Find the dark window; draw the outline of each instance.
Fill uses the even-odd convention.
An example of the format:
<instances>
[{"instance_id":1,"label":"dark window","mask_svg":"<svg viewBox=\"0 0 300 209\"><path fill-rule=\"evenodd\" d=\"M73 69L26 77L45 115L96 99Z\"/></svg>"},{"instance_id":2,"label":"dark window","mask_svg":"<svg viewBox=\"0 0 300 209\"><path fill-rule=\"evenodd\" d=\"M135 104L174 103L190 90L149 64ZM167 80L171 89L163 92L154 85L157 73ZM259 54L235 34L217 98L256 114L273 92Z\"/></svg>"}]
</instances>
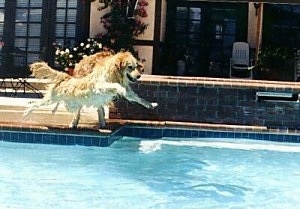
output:
<instances>
[{"instance_id":1,"label":"dark window","mask_svg":"<svg viewBox=\"0 0 300 209\"><path fill-rule=\"evenodd\" d=\"M262 42L264 46L271 45L281 47L296 48L300 48L300 5L286 4L265 4L264 7L263 31L263 38Z\"/></svg>"},{"instance_id":2,"label":"dark window","mask_svg":"<svg viewBox=\"0 0 300 209\"><path fill-rule=\"evenodd\" d=\"M66 1L58 1L56 5L56 11L55 24L56 28L55 32L56 41L65 45L68 44L74 45L75 40L76 36L76 24L77 18L76 20L77 14L77 0L68 1L64 0Z\"/></svg>"},{"instance_id":3,"label":"dark window","mask_svg":"<svg viewBox=\"0 0 300 209\"><path fill-rule=\"evenodd\" d=\"M14 35L12 39L13 40L12 49L14 49L8 52L13 56L13 66L23 67L32 62L39 59L39 54L41 45L40 44L41 31L42 21L42 12L43 12L42 8L43 4L42 5L42 0L31 1L27 0L17 0L16 2L14 24Z\"/></svg>"},{"instance_id":4,"label":"dark window","mask_svg":"<svg viewBox=\"0 0 300 209\"><path fill-rule=\"evenodd\" d=\"M54 60L54 50L53 43L56 42L66 45L74 45L75 42L83 39L84 30L88 28L83 24L85 19L84 12L88 4L82 4L82 1L78 0L8 0L10 1L0 0L0 33L1 67L1 76L5 76L10 77L15 76L17 77L24 76L28 73L27 66L33 62L41 59L46 61L50 64L53 64Z\"/></svg>"}]
</instances>

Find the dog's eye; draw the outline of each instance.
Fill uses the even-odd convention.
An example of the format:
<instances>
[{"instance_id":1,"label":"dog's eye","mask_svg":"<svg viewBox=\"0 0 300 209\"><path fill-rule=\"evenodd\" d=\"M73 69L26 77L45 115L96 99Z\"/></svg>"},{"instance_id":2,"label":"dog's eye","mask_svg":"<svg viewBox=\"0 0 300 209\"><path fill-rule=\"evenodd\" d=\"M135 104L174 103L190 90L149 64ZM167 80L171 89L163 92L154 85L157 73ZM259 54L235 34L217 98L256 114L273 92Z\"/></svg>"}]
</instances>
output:
<instances>
[{"instance_id":1,"label":"dog's eye","mask_svg":"<svg viewBox=\"0 0 300 209\"><path fill-rule=\"evenodd\" d=\"M126 66L129 68L127 69L131 69L129 70L133 69L133 66L131 65Z\"/></svg>"}]
</instances>

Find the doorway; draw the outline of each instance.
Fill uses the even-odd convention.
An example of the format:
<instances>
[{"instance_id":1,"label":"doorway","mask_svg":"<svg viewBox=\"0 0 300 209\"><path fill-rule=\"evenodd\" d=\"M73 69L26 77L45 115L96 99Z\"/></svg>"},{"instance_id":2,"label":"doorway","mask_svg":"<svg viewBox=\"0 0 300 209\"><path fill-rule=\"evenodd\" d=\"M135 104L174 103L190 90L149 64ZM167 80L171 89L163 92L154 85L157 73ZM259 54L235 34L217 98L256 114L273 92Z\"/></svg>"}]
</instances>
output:
<instances>
[{"instance_id":1,"label":"doorway","mask_svg":"<svg viewBox=\"0 0 300 209\"><path fill-rule=\"evenodd\" d=\"M166 56L168 51L172 52L173 57L167 56L167 59L162 59L164 63L160 66L166 67L169 64L168 69L177 69L176 62L180 59L185 59L185 75L200 76L212 76L212 67L217 71L215 76L219 77L228 76L228 68L229 59L231 56L232 46L235 41L247 41L248 3L201 2L183 1L173 1L168 4L167 13L166 36L166 42L163 56ZM177 74L174 70L171 74Z\"/></svg>"}]
</instances>

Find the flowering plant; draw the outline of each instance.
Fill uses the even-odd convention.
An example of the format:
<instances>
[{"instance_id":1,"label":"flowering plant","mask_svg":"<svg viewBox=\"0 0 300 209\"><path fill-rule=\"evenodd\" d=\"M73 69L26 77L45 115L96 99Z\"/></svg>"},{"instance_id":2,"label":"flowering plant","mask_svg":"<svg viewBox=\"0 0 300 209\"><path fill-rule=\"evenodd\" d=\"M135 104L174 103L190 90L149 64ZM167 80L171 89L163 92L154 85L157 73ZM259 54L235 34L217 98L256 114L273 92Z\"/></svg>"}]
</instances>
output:
<instances>
[{"instance_id":1,"label":"flowering plant","mask_svg":"<svg viewBox=\"0 0 300 209\"><path fill-rule=\"evenodd\" d=\"M71 48L65 47L60 44L54 44L55 49L56 47L55 56L55 63L59 65L65 69L66 70L69 68L74 68L77 63L86 56L88 56L94 54L103 50L102 45L102 44L95 39L92 38L88 38L86 42L82 42L78 45Z\"/></svg>"},{"instance_id":2,"label":"flowering plant","mask_svg":"<svg viewBox=\"0 0 300 209\"><path fill-rule=\"evenodd\" d=\"M144 33L147 28L148 24L144 23L141 19L148 16L146 9L148 5L147 0L99 0L100 5L98 10L102 10L110 7L109 12L103 15L100 20L106 30L106 33L102 33L97 36L105 46L115 51L119 51L123 49L128 50L134 53L133 46L134 39L140 35ZM84 0L91 2L96 0Z\"/></svg>"},{"instance_id":3,"label":"flowering plant","mask_svg":"<svg viewBox=\"0 0 300 209\"><path fill-rule=\"evenodd\" d=\"M2 49L5 45L4 41L1 39L0 40L0 50L2 50Z\"/></svg>"}]
</instances>

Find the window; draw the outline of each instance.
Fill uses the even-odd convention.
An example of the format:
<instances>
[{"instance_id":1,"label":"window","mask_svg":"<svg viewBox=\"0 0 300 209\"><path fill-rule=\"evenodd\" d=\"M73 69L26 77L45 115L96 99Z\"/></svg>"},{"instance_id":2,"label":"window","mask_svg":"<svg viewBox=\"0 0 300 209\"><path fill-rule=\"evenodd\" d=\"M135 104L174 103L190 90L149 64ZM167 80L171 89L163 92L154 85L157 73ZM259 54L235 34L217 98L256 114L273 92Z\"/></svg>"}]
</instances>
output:
<instances>
[{"instance_id":1,"label":"window","mask_svg":"<svg viewBox=\"0 0 300 209\"><path fill-rule=\"evenodd\" d=\"M77 0L70 0L68 1L64 0L62 1L58 1L56 5L56 16L55 20L56 28L56 32L55 36L56 38L56 42L66 45L74 45L75 43L76 31L76 27L77 7Z\"/></svg>"},{"instance_id":2,"label":"window","mask_svg":"<svg viewBox=\"0 0 300 209\"><path fill-rule=\"evenodd\" d=\"M15 66L20 66L18 67L26 66L27 64L39 59L40 45L41 28L42 22L42 0L28 1L30 0L16 0L15 16L14 21L14 34L13 51L9 51L10 55L14 56L13 62Z\"/></svg>"},{"instance_id":3,"label":"window","mask_svg":"<svg viewBox=\"0 0 300 209\"><path fill-rule=\"evenodd\" d=\"M263 38L262 42L264 46L270 45L282 47L293 48L300 48L300 5L286 4L265 4L264 8L263 31Z\"/></svg>"},{"instance_id":4,"label":"window","mask_svg":"<svg viewBox=\"0 0 300 209\"><path fill-rule=\"evenodd\" d=\"M83 32L87 28L82 20L85 20L84 13L87 4L82 5L80 0L10 0L8 1L0 0L0 27L1 75L14 76L22 76L28 73L27 66L33 62L42 59L52 65L54 61L54 50L53 43L56 42L66 45L73 45L77 41L84 39Z\"/></svg>"}]
</instances>

